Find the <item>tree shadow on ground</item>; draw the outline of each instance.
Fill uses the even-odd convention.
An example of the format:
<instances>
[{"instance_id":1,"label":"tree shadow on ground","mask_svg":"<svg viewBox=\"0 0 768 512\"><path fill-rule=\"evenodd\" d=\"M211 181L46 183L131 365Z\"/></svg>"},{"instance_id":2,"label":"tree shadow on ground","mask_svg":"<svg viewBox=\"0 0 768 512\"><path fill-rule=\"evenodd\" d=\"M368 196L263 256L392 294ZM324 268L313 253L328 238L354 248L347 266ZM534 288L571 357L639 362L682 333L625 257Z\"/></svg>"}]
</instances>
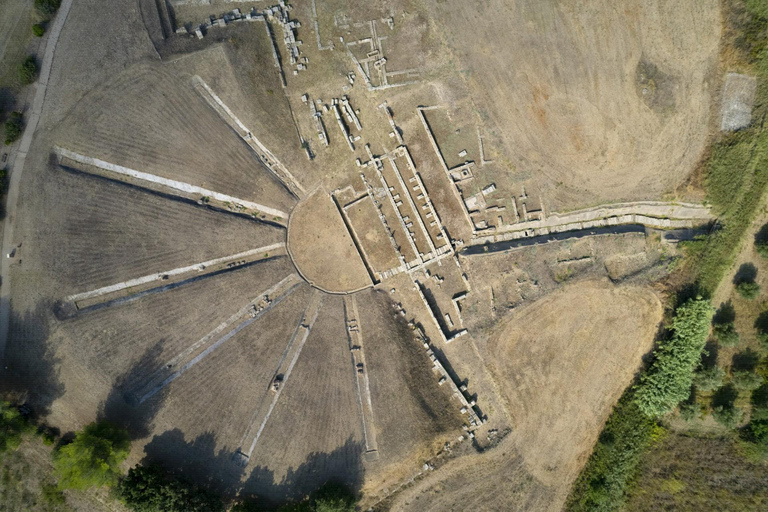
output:
<instances>
[{"instance_id":1,"label":"tree shadow on ground","mask_svg":"<svg viewBox=\"0 0 768 512\"><path fill-rule=\"evenodd\" d=\"M755 244L768 244L768 224L764 224L760 229L754 236L754 240Z\"/></svg>"},{"instance_id":2,"label":"tree shadow on ground","mask_svg":"<svg viewBox=\"0 0 768 512\"><path fill-rule=\"evenodd\" d=\"M738 397L738 392L731 383L721 387L712 395L712 408L718 407L729 408L733 407L735 402Z\"/></svg>"},{"instance_id":3,"label":"tree shadow on ground","mask_svg":"<svg viewBox=\"0 0 768 512\"><path fill-rule=\"evenodd\" d=\"M349 438L343 445L329 453L312 452L302 464L295 468L290 468L284 477L276 482L275 471L267 466L241 466L234 461L236 452L226 449L216 450L216 438L213 432L203 434L190 441L186 440L182 430L175 429L156 436L145 447L145 457L141 463L145 465L155 463L159 464L174 477L182 478L222 495L227 499L237 498L256 502L260 509L272 509L286 502L298 502L323 485L330 482L342 485L357 495L362 485L363 477L362 457L364 448L361 442Z\"/></svg>"},{"instance_id":4,"label":"tree shadow on ground","mask_svg":"<svg viewBox=\"0 0 768 512\"><path fill-rule=\"evenodd\" d=\"M674 308L681 306L689 300L696 299L700 297L707 298L709 297L709 293L700 286L699 283L690 283L683 286L676 292L674 299Z\"/></svg>"},{"instance_id":5,"label":"tree shadow on ground","mask_svg":"<svg viewBox=\"0 0 768 512\"><path fill-rule=\"evenodd\" d=\"M768 311L764 311L760 313L755 321L754 326L759 334L768 334Z\"/></svg>"},{"instance_id":6,"label":"tree shadow on ground","mask_svg":"<svg viewBox=\"0 0 768 512\"><path fill-rule=\"evenodd\" d=\"M716 366L718 361L719 347L717 342L713 340L709 340L706 344L704 350L701 355L700 367L704 369L710 369Z\"/></svg>"},{"instance_id":7,"label":"tree shadow on ground","mask_svg":"<svg viewBox=\"0 0 768 512\"><path fill-rule=\"evenodd\" d=\"M53 402L64 394L65 388L59 377L59 367L60 359L56 357L56 341L50 338L51 305L41 302L32 310L21 313L11 307L8 336L4 360L0 368L2 375L0 382L0 388L19 402L28 402L36 416L43 416L47 415Z\"/></svg>"},{"instance_id":8,"label":"tree shadow on ground","mask_svg":"<svg viewBox=\"0 0 768 512\"><path fill-rule=\"evenodd\" d=\"M750 348L746 349L733 355L732 362L732 370L739 371L753 371L759 363L760 358L759 354Z\"/></svg>"},{"instance_id":9,"label":"tree shadow on ground","mask_svg":"<svg viewBox=\"0 0 768 512\"><path fill-rule=\"evenodd\" d=\"M158 360L163 351L164 340L161 340L153 346L147 349L143 355L127 370L117 378L109 395L100 406L99 419L108 421L125 429L130 433L132 439L139 439L147 437L152 432L152 422L164 403L166 394L161 392L140 404L126 399L126 390L132 389L138 379L147 374L147 369L152 371L157 369L163 364Z\"/></svg>"},{"instance_id":10,"label":"tree shadow on ground","mask_svg":"<svg viewBox=\"0 0 768 512\"><path fill-rule=\"evenodd\" d=\"M737 285L743 283L752 283L756 281L758 269L754 264L750 263L745 263L740 266L733 279L733 284Z\"/></svg>"},{"instance_id":11,"label":"tree shadow on ground","mask_svg":"<svg viewBox=\"0 0 768 512\"><path fill-rule=\"evenodd\" d=\"M315 452L309 454L304 462L296 468L290 468L284 478L276 483L273 471L263 465L255 467L244 484L242 495L264 509L272 509L285 502L298 502L317 489L329 483L344 487L357 496L362 486L364 470L362 460L364 447L361 442L348 438L345 444L329 453Z\"/></svg>"},{"instance_id":12,"label":"tree shadow on ground","mask_svg":"<svg viewBox=\"0 0 768 512\"><path fill-rule=\"evenodd\" d=\"M713 317L712 324L728 324L734 322L736 316L734 307L730 299L726 302L721 304Z\"/></svg>"}]
</instances>

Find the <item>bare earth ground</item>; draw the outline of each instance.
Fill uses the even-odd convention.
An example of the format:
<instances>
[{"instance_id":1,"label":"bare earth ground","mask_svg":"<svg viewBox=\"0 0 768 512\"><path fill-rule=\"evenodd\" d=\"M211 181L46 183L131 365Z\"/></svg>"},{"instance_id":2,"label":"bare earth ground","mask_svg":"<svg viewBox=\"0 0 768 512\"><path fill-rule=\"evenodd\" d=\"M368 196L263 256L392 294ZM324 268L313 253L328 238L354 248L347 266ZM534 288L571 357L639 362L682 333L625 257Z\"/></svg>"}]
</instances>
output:
<instances>
[{"instance_id":1,"label":"bare earth ground","mask_svg":"<svg viewBox=\"0 0 768 512\"><path fill-rule=\"evenodd\" d=\"M716 63L720 28L719 11L716 0L677 2L581 2L490 2L479 4L455 1L432 5L432 18L439 20L441 36L451 56L449 63L462 77L489 134L511 162L520 180L528 180L545 191L545 198L553 209L609 201L655 197L671 190L686 177L703 150L708 129L709 101L714 88L708 74ZM655 66L658 72L642 81L642 63Z\"/></svg>"},{"instance_id":2,"label":"bare earth ground","mask_svg":"<svg viewBox=\"0 0 768 512\"><path fill-rule=\"evenodd\" d=\"M451 463L403 492L392 503L392 510L560 510L572 482L589 453L611 408L639 366L641 357L651 347L662 312L660 301L652 292L640 287L616 287L604 282L585 281L571 285L509 315L501 321L494 337L481 352L504 393L513 422L512 432L496 447L485 454L468 456Z\"/></svg>"},{"instance_id":3,"label":"bare earth ground","mask_svg":"<svg viewBox=\"0 0 768 512\"><path fill-rule=\"evenodd\" d=\"M298 269L318 285L338 293L366 286L371 281L328 191L348 185L363 190L355 160L393 150L397 144L380 103L388 101L426 187L451 238L468 242L471 228L417 116L417 105L452 106L432 121L453 166L462 148L478 160L477 127L481 128L492 165L478 167L470 192L493 181L499 186L493 200L506 205L523 184L542 194L547 207L583 207L598 201L660 196L684 179L703 148L709 109L709 73L718 43L716 1L640 4L564 5L556 2L384 4L317 0L323 41L364 37L367 24L334 29L333 14L348 14L353 22L394 16L394 31L377 21L392 70L419 67L421 84L378 92L366 91L361 77L346 91L352 64L344 51L318 51L308 2L297 2L295 11L310 68L295 77L287 67L288 88L280 87L263 24L238 23L202 40L184 36L159 45L156 23L144 23L139 3L75 1L57 47L43 115L23 176L16 230L22 246L12 268L13 299L8 358L11 385L34 383L33 404L63 431L74 430L102 415L131 427L136 442L128 463L156 459L228 494L256 494L265 505L305 495L329 477L338 477L374 504L420 470L448 440L456 442L465 418L406 321L422 322L434 346L490 418L477 445L486 453L469 452L385 501L396 510L557 510L608 413L650 346L661 313L658 301L646 288L630 285L654 276L663 250L651 236L636 234L557 244L476 259L460 258L472 286L463 317L472 334L443 346L407 273L356 295L379 454L373 461L363 456L363 433L343 298L327 294L301 354L245 469L231 462L259 406L276 395L268 389L275 369L315 290L304 283L275 308L238 333L143 405L131 405L124 399L167 361L233 315L269 287ZM54 144L150 173L184 181L292 212L287 230L60 168L49 157ZM289 239L293 258L277 258L66 320L54 319L53 304L67 295ZM245 144L189 85L192 75L200 75L244 123L314 195L298 202L262 167ZM323 116L332 146L320 146L303 94L328 102L347 93L364 126L353 153L343 141L332 114ZM463 285L459 272L446 281L438 305L445 310ZM233 5L188 8L188 16L219 14ZM371 256L383 265L391 259L385 238ZM617 286L582 278L605 275L629 283ZM299 144L303 137L316 156L311 162ZM395 236L407 254L408 242L398 225ZM383 211L394 227L394 213L385 201ZM489 428L499 426L497 438L484 438ZM401 317L392 302L409 311Z\"/></svg>"},{"instance_id":4,"label":"bare earth ground","mask_svg":"<svg viewBox=\"0 0 768 512\"><path fill-rule=\"evenodd\" d=\"M319 189L297 206L289 221L288 238L288 246L295 264L305 278L319 288L334 292L339 292L355 290L372 284L361 258L355 247L351 237L337 208L330 196Z\"/></svg>"}]
</instances>

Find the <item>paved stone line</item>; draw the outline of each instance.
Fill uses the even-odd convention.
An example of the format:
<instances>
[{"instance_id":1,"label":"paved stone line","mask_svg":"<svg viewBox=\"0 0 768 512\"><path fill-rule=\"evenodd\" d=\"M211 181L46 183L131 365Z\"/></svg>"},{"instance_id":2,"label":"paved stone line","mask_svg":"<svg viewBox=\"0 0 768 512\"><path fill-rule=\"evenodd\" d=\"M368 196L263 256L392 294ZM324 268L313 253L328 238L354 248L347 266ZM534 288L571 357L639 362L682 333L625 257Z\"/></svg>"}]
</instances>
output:
<instances>
[{"instance_id":1,"label":"paved stone line","mask_svg":"<svg viewBox=\"0 0 768 512\"><path fill-rule=\"evenodd\" d=\"M436 249L429 232L422 218L421 214L414 201L412 195L412 190L406 185L394 158L390 155L386 155L393 169L398 182L400 185L406 196L407 201L427 241L431 253L435 253ZM422 194L424 193L419 184L418 186Z\"/></svg>"},{"instance_id":2,"label":"paved stone line","mask_svg":"<svg viewBox=\"0 0 768 512\"><path fill-rule=\"evenodd\" d=\"M236 455L244 458L246 464L252 454L261 435L272 413L305 344L319 313L323 300L323 293L316 291L302 318L290 343L289 352L282 361L275 374L275 378L281 375L282 379L275 391L271 385L277 381L270 382L270 389L274 390L274 395L254 437L247 452L238 451ZM261 416L261 405L254 415L254 420ZM257 424L253 421L246 435L246 440L252 428ZM297 345L294 340L301 336ZM284 364L290 359L289 365Z\"/></svg>"},{"instance_id":3,"label":"paved stone line","mask_svg":"<svg viewBox=\"0 0 768 512\"><path fill-rule=\"evenodd\" d=\"M3 232L2 252L5 256L15 247L14 232L15 216L21 178L26 158L39 122L44 106L47 86L60 33L68 16L73 0L63 0L53 22L45 44L39 77L35 85L35 92L29 117L26 123L21 141L11 170L6 203L6 211L5 224ZM9 328L11 277L9 270L12 260L3 256L0 260L0 274L3 280L3 285L0 289L0 359L4 356Z\"/></svg>"},{"instance_id":4,"label":"paved stone line","mask_svg":"<svg viewBox=\"0 0 768 512\"><path fill-rule=\"evenodd\" d=\"M288 218L288 214L279 210L224 194L186 183L146 173L108 162L92 157L85 156L75 152L56 146L53 151L61 158L66 158L78 163L93 166L115 174L131 177L138 180L156 184L178 191L201 197L208 197L224 203L240 205L247 209L261 212L284 220Z\"/></svg>"},{"instance_id":5,"label":"paved stone line","mask_svg":"<svg viewBox=\"0 0 768 512\"><path fill-rule=\"evenodd\" d=\"M356 391L357 399L366 448L366 453L376 457L378 451L368 373L364 352L363 338L359 320L359 315L355 296L345 297L344 303L345 321L350 352L356 379Z\"/></svg>"},{"instance_id":6,"label":"paved stone line","mask_svg":"<svg viewBox=\"0 0 768 512\"><path fill-rule=\"evenodd\" d=\"M562 214L558 213L551 213L546 220L536 220L507 225L486 236L477 236L468 245L474 245L534 237L553 233L625 224L637 224L657 228L691 228L698 224L706 224L714 219L709 208L702 205L683 203L637 202L601 206Z\"/></svg>"},{"instance_id":7,"label":"paved stone line","mask_svg":"<svg viewBox=\"0 0 768 512\"><path fill-rule=\"evenodd\" d=\"M164 388L196 364L201 361L216 349L246 327L257 320L287 297L301 284L299 278L296 274L291 274L250 302L242 309L223 322L208 334L169 361L149 378L148 383L141 389L146 389L164 375L168 374L168 369L174 368L193 353L212 341L218 335L238 320L247 317L233 329L210 345L199 354L187 362L176 371L167 376L158 384L154 386L145 393L138 393L138 403L142 403ZM272 299L272 295L277 297Z\"/></svg>"},{"instance_id":8,"label":"paved stone line","mask_svg":"<svg viewBox=\"0 0 768 512\"><path fill-rule=\"evenodd\" d=\"M161 281L173 276L177 276L194 271L200 271L208 267L256 255L267 253L285 247L285 242L280 242L229 256L218 258L195 264L149 275L133 279L85 292L68 296L65 300L75 302L100 296L116 292L155 281Z\"/></svg>"},{"instance_id":9,"label":"paved stone line","mask_svg":"<svg viewBox=\"0 0 768 512\"><path fill-rule=\"evenodd\" d=\"M265 166L291 193L300 198L306 195L306 191L299 182L277 158L264 146L229 108L201 77L195 75L192 80L198 91L209 104L227 123L236 127L236 131L256 154Z\"/></svg>"},{"instance_id":10,"label":"paved stone line","mask_svg":"<svg viewBox=\"0 0 768 512\"><path fill-rule=\"evenodd\" d=\"M276 369L268 386L267 390L272 389L276 378L293 347L296 339L301 331L301 326L305 321L308 311L313 304L314 294L305 306L299 321L286 346L276 367ZM239 444L240 448L236 451L243 455L242 448L249 438L255 425L260 412L262 412L262 407L265 407L265 400L270 396L267 394L262 396L258 406L254 410L247 427Z\"/></svg>"}]
</instances>

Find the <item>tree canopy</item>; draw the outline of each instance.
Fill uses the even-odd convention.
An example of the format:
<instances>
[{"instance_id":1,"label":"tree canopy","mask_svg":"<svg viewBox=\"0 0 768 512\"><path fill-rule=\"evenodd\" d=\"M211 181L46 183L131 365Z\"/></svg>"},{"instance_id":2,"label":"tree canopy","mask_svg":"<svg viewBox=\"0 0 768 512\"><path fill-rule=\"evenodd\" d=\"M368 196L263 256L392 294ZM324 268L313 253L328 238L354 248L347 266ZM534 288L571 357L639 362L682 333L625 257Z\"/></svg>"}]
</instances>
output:
<instances>
[{"instance_id":1,"label":"tree canopy","mask_svg":"<svg viewBox=\"0 0 768 512\"><path fill-rule=\"evenodd\" d=\"M668 413L679 403L688 397L693 379L693 373L698 364L708 336L710 323L714 312L709 302L701 297L687 301L678 308L672 323L672 337L660 343L654 353L655 359L648 371L644 373L636 390L635 399L640 410L648 417L657 417Z\"/></svg>"},{"instance_id":2,"label":"tree canopy","mask_svg":"<svg viewBox=\"0 0 768 512\"><path fill-rule=\"evenodd\" d=\"M60 488L84 489L95 486L110 486L116 484L121 474L119 466L128 455L130 447L130 438L127 431L105 421L100 421L88 425L81 431L77 433L73 442L60 448L54 455L54 467Z\"/></svg>"},{"instance_id":3,"label":"tree canopy","mask_svg":"<svg viewBox=\"0 0 768 512\"><path fill-rule=\"evenodd\" d=\"M224 510L224 505L220 497L182 479L174 478L170 475L160 466L156 464L146 465L138 465L130 469L127 475L120 483L118 489L118 494L121 500L131 509L138 512L215 512Z\"/></svg>"}]
</instances>

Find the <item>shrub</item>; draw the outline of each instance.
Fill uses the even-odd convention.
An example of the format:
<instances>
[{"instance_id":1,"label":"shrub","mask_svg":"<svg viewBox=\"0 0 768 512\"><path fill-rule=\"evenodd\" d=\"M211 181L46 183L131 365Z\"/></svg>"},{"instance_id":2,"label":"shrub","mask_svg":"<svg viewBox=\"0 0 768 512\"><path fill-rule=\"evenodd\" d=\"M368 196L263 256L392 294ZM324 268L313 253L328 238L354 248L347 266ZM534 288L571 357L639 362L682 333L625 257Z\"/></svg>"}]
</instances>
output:
<instances>
[{"instance_id":1,"label":"shrub","mask_svg":"<svg viewBox=\"0 0 768 512\"><path fill-rule=\"evenodd\" d=\"M725 324L715 324L713 328L713 337L723 346L729 347L737 345L740 340L739 334L736 331L733 323L727 323Z\"/></svg>"},{"instance_id":2,"label":"shrub","mask_svg":"<svg viewBox=\"0 0 768 512\"><path fill-rule=\"evenodd\" d=\"M9 145L16 141L20 137L23 132L23 115L19 112L13 112L5 123L4 125L5 137L5 145Z\"/></svg>"},{"instance_id":3,"label":"shrub","mask_svg":"<svg viewBox=\"0 0 768 512\"><path fill-rule=\"evenodd\" d=\"M694 370L698 364L707 339L710 324L714 311L707 300L699 298L689 300L677 309L672 324L673 336L668 340L660 342L654 353L656 359L643 375L635 393L635 398L641 411L648 417L657 417L668 413L689 395L693 379Z\"/></svg>"},{"instance_id":4,"label":"shrub","mask_svg":"<svg viewBox=\"0 0 768 512\"><path fill-rule=\"evenodd\" d=\"M742 391L752 391L760 387L763 383L763 379L753 371L743 370L732 372L732 384L738 389Z\"/></svg>"},{"instance_id":5,"label":"shrub","mask_svg":"<svg viewBox=\"0 0 768 512\"><path fill-rule=\"evenodd\" d=\"M736 285L736 289L740 296L748 300L754 300L759 294L760 290L760 286L755 282L749 282L745 281L740 283Z\"/></svg>"},{"instance_id":6,"label":"shrub","mask_svg":"<svg viewBox=\"0 0 768 512\"><path fill-rule=\"evenodd\" d=\"M20 444L24 434L33 430L33 427L19 411L17 407L6 401L0 401L0 454L16 449Z\"/></svg>"},{"instance_id":7,"label":"shrub","mask_svg":"<svg viewBox=\"0 0 768 512\"><path fill-rule=\"evenodd\" d=\"M755 241L754 243L756 251L760 256L764 258L768 258L768 224L764 224L755 236Z\"/></svg>"},{"instance_id":8,"label":"shrub","mask_svg":"<svg viewBox=\"0 0 768 512\"><path fill-rule=\"evenodd\" d=\"M82 431L78 432L73 442L60 448L54 455L54 469L59 481L59 488L64 489L71 488L80 490L95 486L111 486L117 483L121 473L119 466L129 453L130 445L130 440L128 432L105 421L101 421L87 425Z\"/></svg>"},{"instance_id":9,"label":"shrub","mask_svg":"<svg viewBox=\"0 0 768 512\"><path fill-rule=\"evenodd\" d=\"M701 409L696 402L685 402L680 404L679 409L681 418L687 421L691 421L697 419L701 416Z\"/></svg>"},{"instance_id":10,"label":"shrub","mask_svg":"<svg viewBox=\"0 0 768 512\"><path fill-rule=\"evenodd\" d=\"M768 445L768 419L757 419L759 420L752 419L745 430L746 436L748 440L754 443L764 444Z\"/></svg>"},{"instance_id":11,"label":"shrub","mask_svg":"<svg viewBox=\"0 0 768 512\"><path fill-rule=\"evenodd\" d=\"M19 77L23 84L31 84L36 80L37 76L38 68L37 63L35 57L30 55L31 56L26 57L23 62L19 66Z\"/></svg>"},{"instance_id":12,"label":"shrub","mask_svg":"<svg viewBox=\"0 0 768 512\"><path fill-rule=\"evenodd\" d=\"M42 24L38 23L37 24L33 24L32 29L33 34L37 37L41 37L43 36L45 32L45 28Z\"/></svg>"},{"instance_id":13,"label":"shrub","mask_svg":"<svg viewBox=\"0 0 768 512\"><path fill-rule=\"evenodd\" d=\"M722 405L714 408L712 415L717 422L729 428L735 428L742 419L743 413L741 410L732 405L728 406Z\"/></svg>"},{"instance_id":14,"label":"shrub","mask_svg":"<svg viewBox=\"0 0 768 512\"><path fill-rule=\"evenodd\" d=\"M175 478L168 474L161 466L153 464L148 466L138 465L130 469L127 475L120 483L118 487L118 496L131 510L143 512L208 512L223 511L225 507L220 497L210 492L181 479Z\"/></svg>"},{"instance_id":15,"label":"shrub","mask_svg":"<svg viewBox=\"0 0 768 512\"><path fill-rule=\"evenodd\" d=\"M751 419L764 419L768 420L768 384L763 384L752 392L751 399L751 404L752 408L751 415Z\"/></svg>"},{"instance_id":16,"label":"shrub","mask_svg":"<svg viewBox=\"0 0 768 512\"><path fill-rule=\"evenodd\" d=\"M699 369L694 375L693 382L697 388L703 391L713 391L721 386L726 373L720 366L713 366L715 367Z\"/></svg>"},{"instance_id":17,"label":"shrub","mask_svg":"<svg viewBox=\"0 0 768 512\"><path fill-rule=\"evenodd\" d=\"M36 9L44 16L49 16L53 15L57 11L60 6L61 0L35 0L34 4Z\"/></svg>"}]
</instances>

